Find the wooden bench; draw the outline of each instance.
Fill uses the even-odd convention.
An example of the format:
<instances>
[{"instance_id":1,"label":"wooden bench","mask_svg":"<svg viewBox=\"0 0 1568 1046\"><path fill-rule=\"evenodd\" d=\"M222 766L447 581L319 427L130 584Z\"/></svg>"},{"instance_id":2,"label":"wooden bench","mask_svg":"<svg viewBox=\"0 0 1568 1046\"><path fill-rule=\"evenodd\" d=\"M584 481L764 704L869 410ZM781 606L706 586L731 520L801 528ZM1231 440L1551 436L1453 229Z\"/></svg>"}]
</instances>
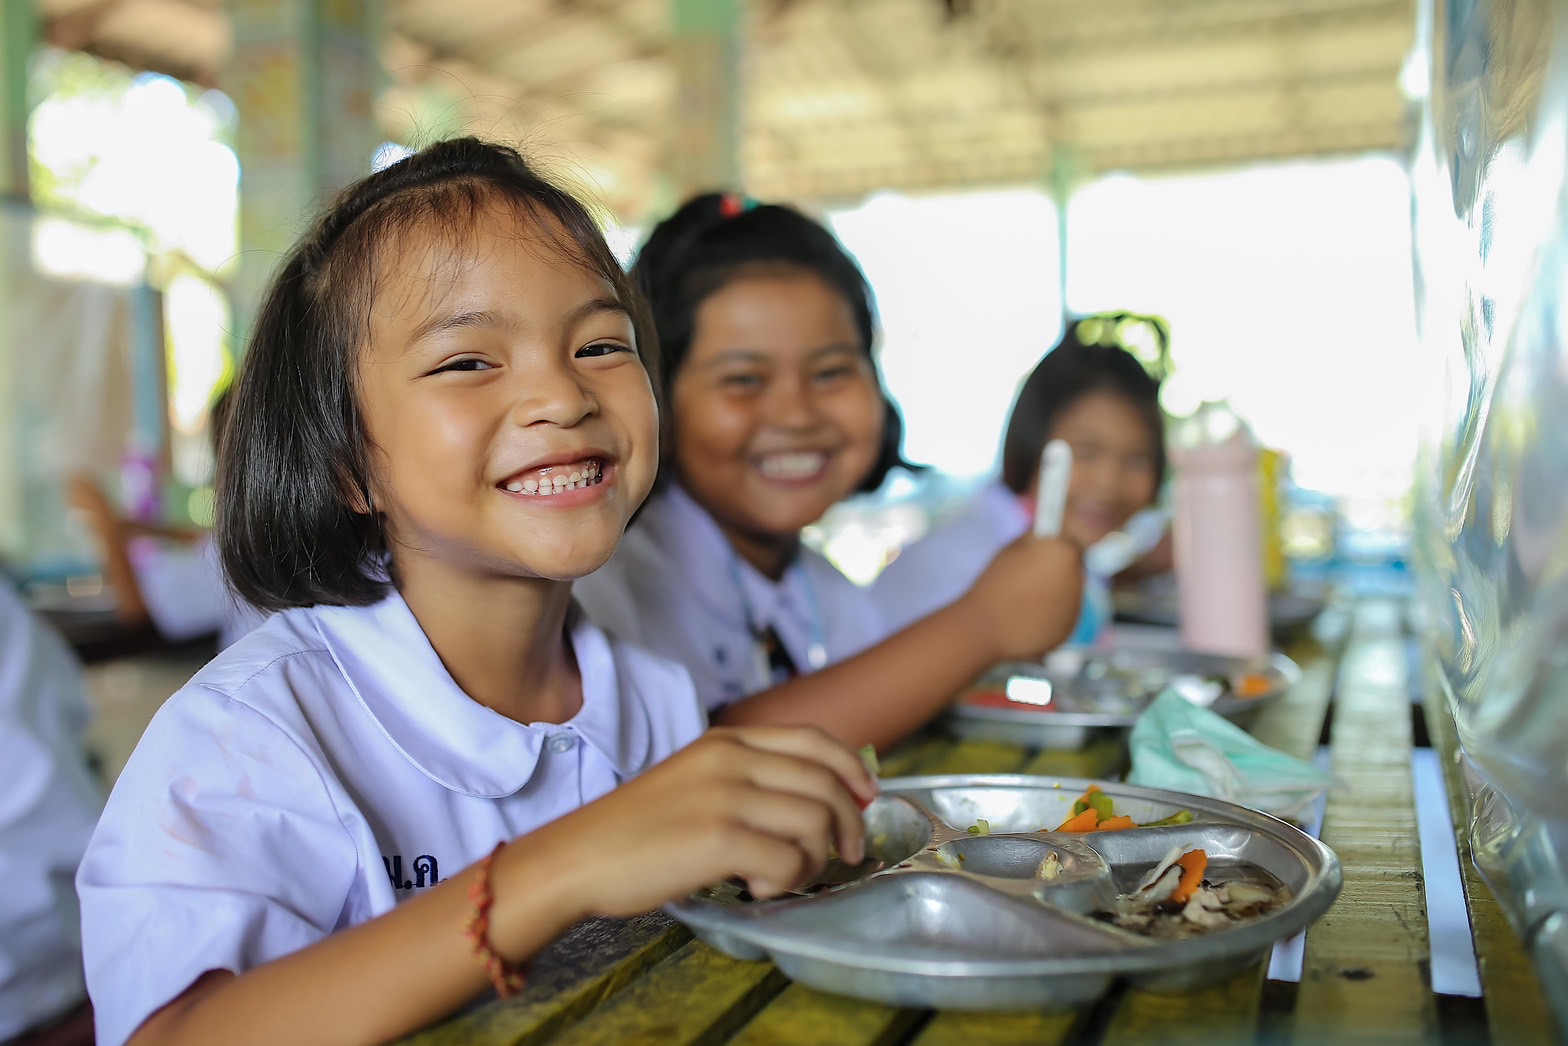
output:
<instances>
[{"instance_id":1,"label":"wooden bench","mask_svg":"<svg viewBox=\"0 0 1568 1046\"><path fill-rule=\"evenodd\" d=\"M921 1046L972 1044L1188 1042L1335 1042L1370 1041L1548 1043L1558 1034L1534 973L1497 904L1474 870L1461 829L1459 841L1465 891L1484 994L1481 1000L1439 996L1431 990L1426 905L1411 772L1412 742L1409 665L1398 605L1374 602L1322 621L1315 633L1287 650L1304 669L1300 684L1261 714L1253 732L1267 743L1306 759L1314 757L1331 706L1332 770L1341 783L1328 799L1321 835L1343 862L1344 889L1334 907L1308 931L1300 984L1270 981L1264 963L1206 990L1169 996L1119 988L1091 1007L1070 1012L995 1014L901 1009L830 995L789 983L771 963L737 961L693 940L685 929L657 913L626 921L596 920L575 929L537 960L528 989L510 1001L485 1004L407 1040L420 1046L477 1043L511 1046L548 1042L575 1044L915 1044ZM930 733L884 758L884 775L1019 772L1091 778L1122 771L1123 748L1109 743L1070 753L1039 752L991 742L958 742ZM1427 709L1427 726L1457 801L1465 789L1454 760L1454 728L1445 709Z\"/></svg>"}]
</instances>

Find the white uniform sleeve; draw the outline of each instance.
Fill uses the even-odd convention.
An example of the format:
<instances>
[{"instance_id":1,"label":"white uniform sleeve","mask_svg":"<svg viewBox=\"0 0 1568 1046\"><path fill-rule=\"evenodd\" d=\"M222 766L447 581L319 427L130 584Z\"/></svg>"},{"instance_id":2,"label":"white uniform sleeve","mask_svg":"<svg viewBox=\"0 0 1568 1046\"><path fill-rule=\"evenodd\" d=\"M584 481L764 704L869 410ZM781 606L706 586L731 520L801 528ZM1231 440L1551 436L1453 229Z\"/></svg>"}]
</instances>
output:
<instances>
[{"instance_id":1,"label":"white uniform sleeve","mask_svg":"<svg viewBox=\"0 0 1568 1046\"><path fill-rule=\"evenodd\" d=\"M80 673L67 647L32 616L9 589L0 584L0 763L5 779L0 791L0 996L0 1042L42 1024L69 1010L83 999L78 911L71 880L97 817L101 798L86 766L83 739L88 709Z\"/></svg>"},{"instance_id":2,"label":"white uniform sleeve","mask_svg":"<svg viewBox=\"0 0 1568 1046\"><path fill-rule=\"evenodd\" d=\"M175 695L155 717L117 783L78 873L87 984L94 1004L99 1046L116 1046L206 971L223 969L239 973L319 941L337 929L361 862L375 861L377 855L360 855L339 816L332 792L315 764L289 733L251 707L194 684Z\"/></svg>"}]
</instances>

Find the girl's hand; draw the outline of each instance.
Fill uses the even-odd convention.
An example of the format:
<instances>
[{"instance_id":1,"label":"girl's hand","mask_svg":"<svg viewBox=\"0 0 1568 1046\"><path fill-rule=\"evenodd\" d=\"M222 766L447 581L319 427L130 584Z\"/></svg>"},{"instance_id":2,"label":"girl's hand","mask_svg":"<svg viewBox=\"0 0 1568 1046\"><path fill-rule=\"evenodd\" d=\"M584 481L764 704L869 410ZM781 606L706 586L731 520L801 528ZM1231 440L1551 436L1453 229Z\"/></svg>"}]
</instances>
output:
<instances>
[{"instance_id":1,"label":"girl's hand","mask_svg":"<svg viewBox=\"0 0 1568 1046\"><path fill-rule=\"evenodd\" d=\"M1036 659L1063 642L1072 632L1080 614L1084 577L1081 552L1075 544L1063 538L1038 538L1026 535L997 553L990 565L958 603L968 611L977 630L977 640L990 654L991 661Z\"/></svg>"},{"instance_id":2,"label":"girl's hand","mask_svg":"<svg viewBox=\"0 0 1568 1046\"><path fill-rule=\"evenodd\" d=\"M879 789L855 753L814 727L761 727L740 729L715 728L670 759L603 798L518 842L522 848L559 840L563 848L562 874L573 877L572 891L584 914L626 916L641 913L697 889L738 875L757 899L774 897L803 882L827 863L831 844L847 863L857 863L864 857L864 830L861 811Z\"/></svg>"}]
</instances>

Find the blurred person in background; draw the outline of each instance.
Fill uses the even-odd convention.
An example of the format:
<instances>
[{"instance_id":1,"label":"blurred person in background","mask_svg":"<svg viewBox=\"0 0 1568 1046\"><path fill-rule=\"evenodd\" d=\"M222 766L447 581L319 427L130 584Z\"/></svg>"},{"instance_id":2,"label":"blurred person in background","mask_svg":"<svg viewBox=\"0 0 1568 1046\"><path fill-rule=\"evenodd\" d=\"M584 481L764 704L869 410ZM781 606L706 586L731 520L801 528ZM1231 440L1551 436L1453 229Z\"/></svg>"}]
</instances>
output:
<instances>
[{"instance_id":1,"label":"blurred person in background","mask_svg":"<svg viewBox=\"0 0 1568 1046\"><path fill-rule=\"evenodd\" d=\"M211 535L205 529L164 526L126 518L118 511L94 477L79 472L67 480L69 504L83 516L97 544L105 578L114 595L118 618L129 627L150 622L164 642L181 643L216 634L220 651L256 627L266 616L236 598L225 582ZM211 403L208 426L215 454L220 444L228 402L228 390L222 391Z\"/></svg>"},{"instance_id":2,"label":"blurred person in background","mask_svg":"<svg viewBox=\"0 0 1568 1046\"><path fill-rule=\"evenodd\" d=\"M0 1041L12 1046L76 1046L93 1042L92 1014L86 999L81 957L79 908L73 880L103 801L83 748L90 711L79 667L64 642L28 610L13 586L0 574L0 766L4 771L4 786L0 788L0 1002Z\"/></svg>"},{"instance_id":3,"label":"blurred person in background","mask_svg":"<svg viewBox=\"0 0 1568 1046\"><path fill-rule=\"evenodd\" d=\"M1160 383L1131 352L1117 345L1088 343L1080 334L1081 321L1073 324L1024 381L1014 403L1004 435L1001 475L984 486L971 506L901 551L872 584L872 595L889 626L902 627L951 602L970 587L1000 550L1032 529L1041 456L1049 441L1061 438L1073 451L1071 476L1060 534L1087 552L1155 503L1166 473L1164 419L1159 400ZM1171 569L1168 537L1121 574L1126 578ZM1086 604L1072 638L1076 642L1092 641L1107 614ZM1091 578L1089 589L1110 582L1110 578ZM1086 562L1092 575L1096 561L1091 551Z\"/></svg>"}]
</instances>

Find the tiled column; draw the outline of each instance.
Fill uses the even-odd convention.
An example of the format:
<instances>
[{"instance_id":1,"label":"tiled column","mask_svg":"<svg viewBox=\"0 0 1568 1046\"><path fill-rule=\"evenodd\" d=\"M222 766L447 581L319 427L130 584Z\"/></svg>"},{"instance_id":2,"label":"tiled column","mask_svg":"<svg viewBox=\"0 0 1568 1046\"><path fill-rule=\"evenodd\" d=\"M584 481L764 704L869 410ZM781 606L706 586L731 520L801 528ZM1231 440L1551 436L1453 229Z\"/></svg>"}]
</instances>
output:
<instances>
[{"instance_id":1,"label":"tiled column","mask_svg":"<svg viewBox=\"0 0 1568 1046\"><path fill-rule=\"evenodd\" d=\"M38 37L38 22L33 0L6 0L0 4L0 309L13 313L8 297L19 284L19 268L27 263L30 248L28 229L29 191L27 127L31 106L29 94L29 65ZM13 371L15 355L7 342L12 332L0 324L0 555L17 552L23 544L22 483L18 442L16 392Z\"/></svg>"},{"instance_id":2,"label":"tiled column","mask_svg":"<svg viewBox=\"0 0 1568 1046\"><path fill-rule=\"evenodd\" d=\"M702 190L739 188L741 178L739 150L742 83L739 70L742 17L738 0L674 0L674 59L677 76L674 152L669 166L678 202Z\"/></svg>"},{"instance_id":3,"label":"tiled column","mask_svg":"<svg viewBox=\"0 0 1568 1046\"><path fill-rule=\"evenodd\" d=\"M370 0L230 0L235 40L233 57L223 81L239 112L237 145L241 172L240 197L241 270L235 281L234 318L240 331L247 330L272 270L314 216L341 187L369 170L372 153L381 140L373 105L381 82L378 5Z\"/></svg>"}]
</instances>

